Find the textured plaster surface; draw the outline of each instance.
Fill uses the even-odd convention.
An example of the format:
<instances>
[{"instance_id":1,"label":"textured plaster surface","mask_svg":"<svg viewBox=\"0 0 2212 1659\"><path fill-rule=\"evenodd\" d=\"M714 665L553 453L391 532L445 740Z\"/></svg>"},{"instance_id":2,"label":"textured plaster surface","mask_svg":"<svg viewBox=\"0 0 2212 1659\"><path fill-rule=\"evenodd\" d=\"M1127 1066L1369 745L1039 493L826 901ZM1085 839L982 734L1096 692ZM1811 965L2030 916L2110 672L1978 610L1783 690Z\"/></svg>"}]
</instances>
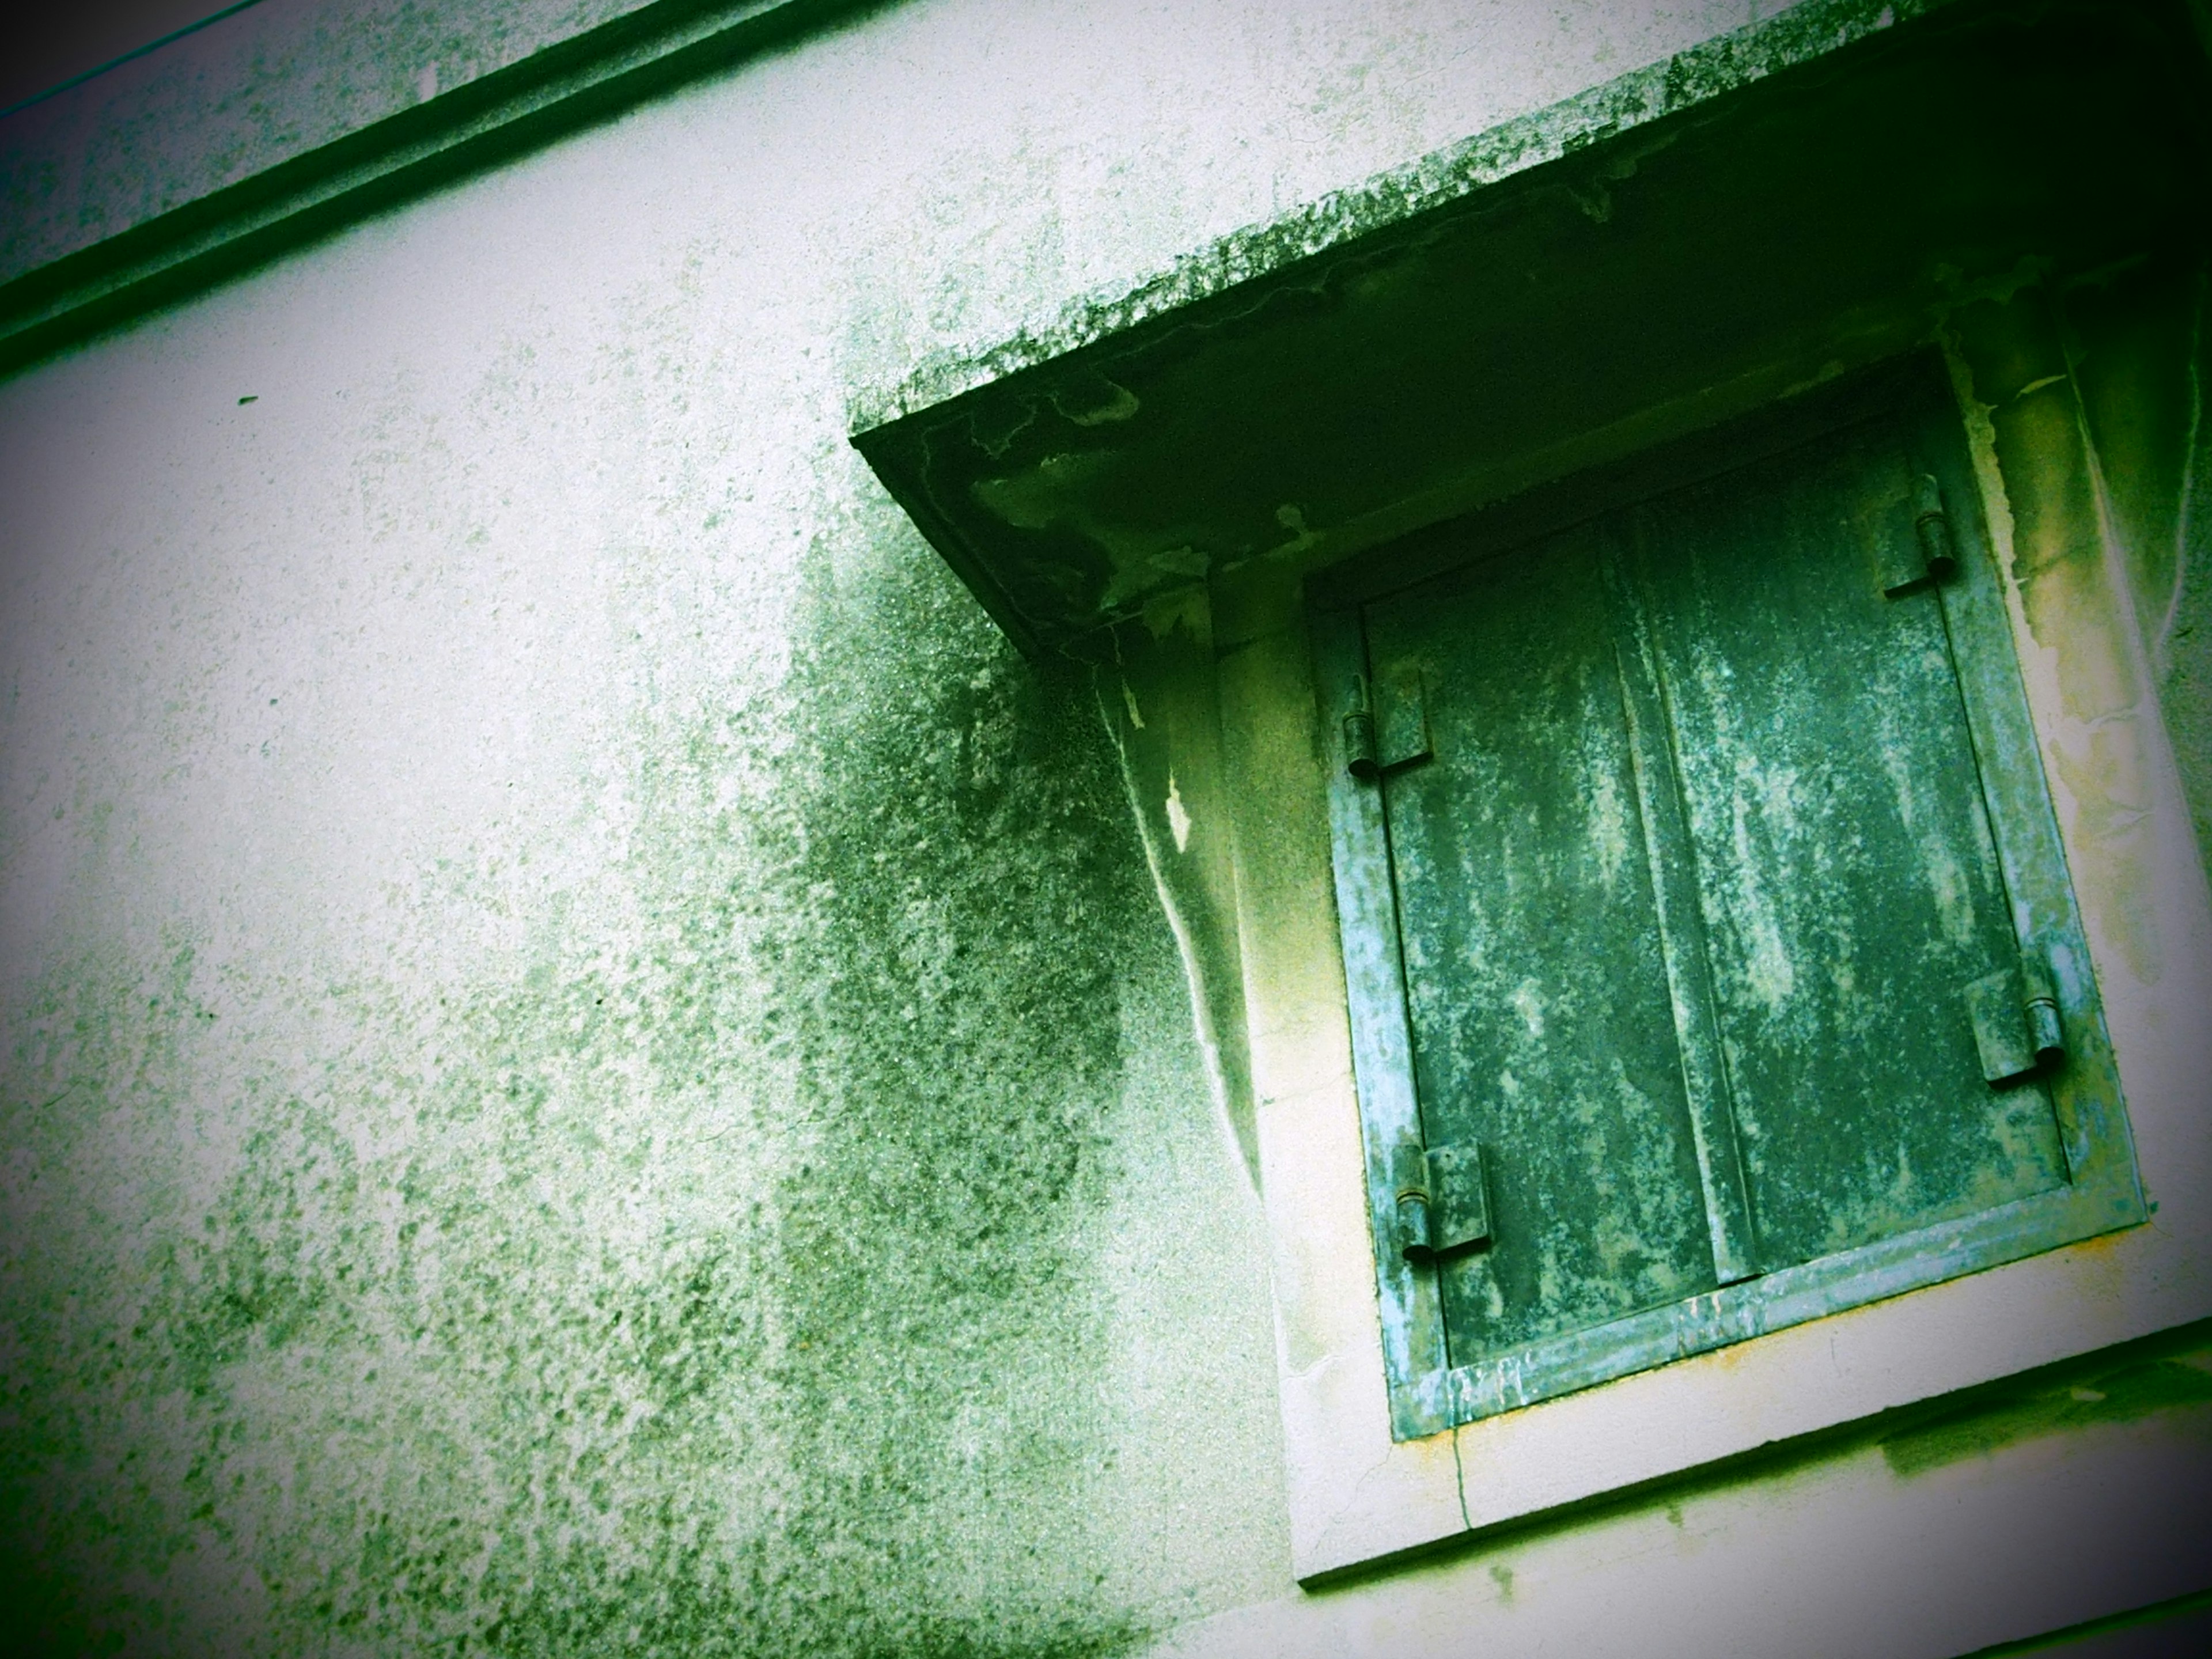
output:
<instances>
[{"instance_id":1,"label":"textured plaster surface","mask_svg":"<svg viewBox=\"0 0 2212 1659\"><path fill-rule=\"evenodd\" d=\"M1218 1403L1262 1386L1265 1297L1236 1203L1217 1214L1203 1253L1157 1220L1206 1208L1219 1168L1174 964L1087 699L1035 681L884 509L860 501L836 431L734 457L681 351L611 349L583 302L502 323L518 295L494 282L421 333L416 357L304 283L176 330L122 375L92 360L17 392L9 493L40 538L9 558L6 1491L10 1613L59 1640L126 1635L139 1651L1084 1651L1233 1591L1266 1560L1265 1485L1180 1482ZM363 302L425 276L406 239L355 255ZM88 445L106 477L158 481L145 517L71 489ZM441 291L463 294L481 221L453 213ZM1235 1416L1264 1471L1270 1416L1249 1406ZM1194 1539L1249 1538L1253 1554L1193 1558ZM1201 1350L1171 1342L1190 1316L1217 1333Z\"/></svg>"},{"instance_id":2,"label":"textured plaster surface","mask_svg":"<svg viewBox=\"0 0 2212 1659\"><path fill-rule=\"evenodd\" d=\"M28 1650L198 1654L1097 1654L1188 1626L1196 1651L1389 1652L1521 1594L1560 1612L1518 1628L1601 1651L1590 1619L1728 1576L1731 1550L1802 1569L1911 1486L1924 1516L2029 1516L2019 1496L2179 1468L2202 1417L2191 1396L1911 1463L1868 1453L1725 1495L1691 1536L1656 1508L1505 1558L1462 1556L1333 1600L1297 1595L1273 1352L1316 1395L1365 1389L1339 1356L1372 1341L1372 1302L1301 1300L1296 1280L1370 1282L1363 1227L1286 1246L1265 1229L1092 685L1024 667L866 475L845 435L926 362L1048 333L1072 293L1126 292L1184 252L1745 21L1745 5L1138 4L1038 9L916 0L371 223L0 386L0 1629ZM1300 931L1243 943L1264 1179L1330 1186L1350 1128L1322 860L1293 815L1268 870ZM1327 1168L1267 1159L1268 1115L1336 1137ZM1371 1445L1291 1446L1356 1480ZM1255 656L1255 684L1300 672Z\"/></svg>"},{"instance_id":3,"label":"textured plaster surface","mask_svg":"<svg viewBox=\"0 0 2212 1659\"><path fill-rule=\"evenodd\" d=\"M0 568L0 1019L4 1019L0 1488L12 1638L132 1652L1091 1652L1286 1588L1289 1555L1258 1204L1217 1115L1183 981L1091 686L1036 679L880 495L844 441L852 412L947 342L1000 338L1213 236L1741 21L1738 9L1346 4L1295 8L915 4L653 106L23 374L0 392L7 525ZM384 32L392 87L348 82L293 115L249 86L235 167L405 93L422 68ZM64 227L88 199L58 178L33 186Z\"/></svg>"}]
</instances>

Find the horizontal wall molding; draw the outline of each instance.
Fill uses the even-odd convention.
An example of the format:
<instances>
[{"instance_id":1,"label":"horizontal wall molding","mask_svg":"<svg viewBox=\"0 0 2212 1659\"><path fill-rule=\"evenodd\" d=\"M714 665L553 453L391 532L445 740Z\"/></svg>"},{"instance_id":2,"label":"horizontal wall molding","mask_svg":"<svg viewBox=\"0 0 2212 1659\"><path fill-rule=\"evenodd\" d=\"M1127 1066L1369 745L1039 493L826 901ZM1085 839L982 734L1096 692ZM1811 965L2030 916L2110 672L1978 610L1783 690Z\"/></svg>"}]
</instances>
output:
<instances>
[{"instance_id":1,"label":"horizontal wall molding","mask_svg":"<svg viewBox=\"0 0 2212 1659\"><path fill-rule=\"evenodd\" d=\"M674 89L799 40L896 4L897 0L656 0L641 7L14 276L0 285L0 374L10 373L76 343L214 286L355 222L495 167Z\"/></svg>"}]
</instances>

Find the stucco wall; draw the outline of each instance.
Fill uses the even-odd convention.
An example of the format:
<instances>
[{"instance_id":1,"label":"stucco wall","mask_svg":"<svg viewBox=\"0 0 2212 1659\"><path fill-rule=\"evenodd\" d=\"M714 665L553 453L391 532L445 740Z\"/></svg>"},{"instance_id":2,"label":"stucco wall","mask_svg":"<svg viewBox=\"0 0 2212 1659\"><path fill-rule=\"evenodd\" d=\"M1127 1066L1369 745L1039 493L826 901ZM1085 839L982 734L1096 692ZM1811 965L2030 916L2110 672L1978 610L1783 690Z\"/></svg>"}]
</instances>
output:
<instances>
[{"instance_id":1,"label":"stucco wall","mask_svg":"<svg viewBox=\"0 0 2212 1659\"><path fill-rule=\"evenodd\" d=\"M846 434L928 356L982 350L1206 242L1746 21L1744 4L1528 6L1427 0L1044 7L921 0L878 12L319 245L0 386L0 1593L30 1642L161 1653L1077 1653L1109 1650L1212 1616L1216 1647L1262 1653L1421 1613L1405 1580L1305 1601L1291 1583L1260 1207L1200 1064L1186 988L1089 682L1024 667L866 472ZM1472 1586L1512 1600L1513 1571L1467 1559L1426 1573L1448 1634ZM1861 1447L1823 1477L1844 1494L1906 1478ZM1642 1519L1559 1560L1660 1558ZM1754 1492L1726 1514L1747 1538L1800 1498ZM2173 1378L2130 1424L2202 1405Z\"/></svg>"},{"instance_id":2,"label":"stucco wall","mask_svg":"<svg viewBox=\"0 0 2212 1659\"><path fill-rule=\"evenodd\" d=\"M9 1597L55 1630L126 1636L143 1651L729 1650L1024 1650L1090 1644L1286 1588L1266 1287L1252 1194L1214 1121L1181 982L1087 685L1037 683L879 493L845 443L848 406L942 343L980 343L1221 231L1553 98L1738 17L1433 6L1022 8L917 3L663 102L21 376L5 389L4 859Z\"/></svg>"}]
</instances>

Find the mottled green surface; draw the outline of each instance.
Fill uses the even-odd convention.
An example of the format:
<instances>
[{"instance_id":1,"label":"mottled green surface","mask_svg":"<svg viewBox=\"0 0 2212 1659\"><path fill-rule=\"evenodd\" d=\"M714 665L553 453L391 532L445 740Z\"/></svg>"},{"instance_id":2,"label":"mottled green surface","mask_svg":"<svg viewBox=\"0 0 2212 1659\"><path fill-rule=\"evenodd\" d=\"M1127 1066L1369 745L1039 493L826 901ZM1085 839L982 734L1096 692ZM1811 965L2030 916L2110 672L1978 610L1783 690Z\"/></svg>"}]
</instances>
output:
<instances>
[{"instance_id":1,"label":"mottled green surface","mask_svg":"<svg viewBox=\"0 0 2212 1659\"><path fill-rule=\"evenodd\" d=\"M280 985L188 924L167 926L145 957L115 940L50 969L7 1023L9 1429L4 1477L11 1618L91 1641L129 1632L158 1650L303 1651L336 1638L369 1651L1075 1653L1114 1650L1133 1623L1098 1588L1109 1570L1091 1511L1117 1452L1101 1413L1111 1295L1093 1258L1131 1121L1127 1043L1188 1043L1130 1003L1176 969L1088 697L1037 684L940 573L912 560L853 600L804 603L784 729L743 711L667 726L641 716L616 767L635 809L626 854L538 915L502 969L426 996L401 962L310 988ZM740 810L721 796L742 752L778 752L775 773ZM453 878L437 904L467 910L472 884Z\"/></svg>"},{"instance_id":2,"label":"mottled green surface","mask_svg":"<svg viewBox=\"0 0 2212 1659\"><path fill-rule=\"evenodd\" d=\"M1712 966L1714 1001L1761 1267L1772 1269L2063 1186L2069 1172L2045 1081L1994 1090L1984 1081L1963 988L1979 976L2011 969L2023 948L2029 898L2008 895L1999 854L2003 797L1985 803L1954 654L2008 651L2008 640L1977 638L1972 612L1929 590L1888 597L1875 586L1866 543L1897 504L1890 460L1905 445L1893 428L1832 440L1680 492L1640 514L1637 535Z\"/></svg>"},{"instance_id":3,"label":"mottled green surface","mask_svg":"<svg viewBox=\"0 0 2212 1659\"><path fill-rule=\"evenodd\" d=\"M1411 661L1428 683L1437 757L1384 780L1423 1125L1431 1146L1478 1141L1494 1194L1496 1237L1488 1249L1449 1259L1440 1273L1452 1362L1461 1364L1713 1288L1716 1282L1642 812L1595 538L1584 526L1378 603L1365 613L1370 660L1379 673Z\"/></svg>"},{"instance_id":4,"label":"mottled green surface","mask_svg":"<svg viewBox=\"0 0 2212 1659\"><path fill-rule=\"evenodd\" d=\"M1481 1145L1498 1220L1489 1248L1443 1259L1437 1292L1461 1382L1449 1420L1466 1421L2142 1219L2131 1154L2096 1004L2067 1006L2063 1068L1990 1086L1966 989L1994 971L2016 979L2024 952L2063 962L2082 955L1978 515L1970 506L1946 520L1959 561L1942 585L1884 592L1884 546L1913 538L1914 465L1940 472L1939 498L1971 502L1957 416L1925 368L1892 370L1437 531L1336 580L1335 592L1364 594L1364 667L1378 684L1424 685L1434 751L1364 786L1339 772L1336 793L1378 787L1389 823L1389 913L1364 926L1403 940L1405 1000L1355 993L1362 1029L1406 1030L1427 1146ZM1383 1295L1398 1275L1395 1183L1375 1199ZM1383 877L1382 854L1339 834L1340 890ZM1370 1091L1364 1125L1370 1146L1395 1144ZM1345 923L1347 981L1371 949ZM1393 1373L1403 1390L1426 1387L1419 1363Z\"/></svg>"},{"instance_id":5,"label":"mottled green surface","mask_svg":"<svg viewBox=\"0 0 2212 1659\"><path fill-rule=\"evenodd\" d=\"M1271 1598L1307 1618L1291 1584L1260 1212L1199 1048L1187 984L1123 792L1161 781L1118 766L1088 682L1033 679L846 449L852 425L939 371L988 374L994 342L1054 342L1068 294L1129 291L1189 250L1319 199L1332 237L1397 210L1406 162L1735 27L1746 9L1434 4L1140 8L1098 25L1070 10L916 0L365 225L0 386L0 1631L32 1652L1083 1654ZM1177 819L1200 789L1139 803L1157 844L1218 860L1220 826ZM1753 1473L1729 1488L1758 1517L1771 1498ZM1234 245L1285 256L1298 227Z\"/></svg>"},{"instance_id":6,"label":"mottled green surface","mask_svg":"<svg viewBox=\"0 0 2212 1659\"><path fill-rule=\"evenodd\" d=\"M927 126L910 63L859 43L548 155L0 388L8 513L0 542L0 1544L11 1634L160 1654L1087 1652L1285 1586L1288 1560L1259 1206L1218 1117L1178 962L1090 680L1040 680L878 492L842 439L845 385L900 361L909 318L872 274L943 256L860 246L853 222L911 200L907 173L870 173L811 125L867 76L878 112ZM855 268L825 292L819 250L842 235ZM710 158L770 149L739 178Z\"/></svg>"},{"instance_id":7,"label":"mottled green surface","mask_svg":"<svg viewBox=\"0 0 2212 1659\"><path fill-rule=\"evenodd\" d=\"M1077 1652L1291 1589L1261 1211L1196 1042L1190 1000L1091 684L1036 682L845 447L850 412L949 342L995 340L1085 289L1130 283L1197 244L1692 41L1710 20L1634 20L1617 31L1457 7L1235 7L1125 20L941 2L875 15L354 230L1 387L0 1180L0 1547L15 1633L159 1653Z\"/></svg>"},{"instance_id":8,"label":"mottled green surface","mask_svg":"<svg viewBox=\"0 0 2212 1659\"><path fill-rule=\"evenodd\" d=\"M1526 170L1741 88L1792 65L1807 63L1946 5L1949 0L1807 0L1777 6L1753 0L1705 11L1713 33L1660 58L1571 89L1556 103L1456 139L1454 143L1178 258L1172 267L1133 289L1073 300L1053 319L982 352L938 355L921 364L893 397L870 404L866 424L885 422L934 405L989 381L1045 364L1121 333L1164 320L1173 333L1187 324L1184 308L1216 298L1249 280L1293 271L1302 259L1469 197ZM1596 49L1595 62L1618 62L1605 38L1651 21L1611 3L1583 18L1562 10L1556 18ZM1592 216L1610 211L1600 185Z\"/></svg>"}]
</instances>

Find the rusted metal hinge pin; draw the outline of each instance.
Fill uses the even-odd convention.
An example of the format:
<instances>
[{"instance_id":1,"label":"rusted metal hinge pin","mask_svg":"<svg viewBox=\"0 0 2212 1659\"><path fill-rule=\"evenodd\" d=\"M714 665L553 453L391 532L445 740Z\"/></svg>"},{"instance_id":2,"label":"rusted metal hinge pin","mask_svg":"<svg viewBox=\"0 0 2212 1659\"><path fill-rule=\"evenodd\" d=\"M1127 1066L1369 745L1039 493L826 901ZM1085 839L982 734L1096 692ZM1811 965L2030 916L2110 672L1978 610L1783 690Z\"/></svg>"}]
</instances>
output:
<instances>
[{"instance_id":1,"label":"rusted metal hinge pin","mask_svg":"<svg viewBox=\"0 0 2212 1659\"><path fill-rule=\"evenodd\" d=\"M1932 475L1922 474L1917 487L1916 527L1928 576L1937 581L1948 580L1957 570L1958 563L1955 544L1939 483Z\"/></svg>"},{"instance_id":2,"label":"rusted metal hinge pin","mask_svg":"<svg viewBox=\"0 0 2212 1659\"><path fill-rule=\"evenodd\" d=\"M1491 1237L1484 1167L1480 1148L1472 1142L1411 1152L1413 1178L1401 1181L1397 1195L1400 1249L1407 1261L1416 1267L1428 1266L1444 1253L1486 1243Z\"/></svg>"},{"instance_id":3,"label":"rusted metal hinge pin","mask_svg":"<svg viewBox=\"0 0 2212 1659\"><path fill-rule=\"evenodd\" d=\"M1346 769L1352 776L1364 782L1372 782L1380 777L1382 770L1377 750L1375 719L1371 712L1363 708L1344 715L1343 731Z\"/></svg>"}]
</instances>

